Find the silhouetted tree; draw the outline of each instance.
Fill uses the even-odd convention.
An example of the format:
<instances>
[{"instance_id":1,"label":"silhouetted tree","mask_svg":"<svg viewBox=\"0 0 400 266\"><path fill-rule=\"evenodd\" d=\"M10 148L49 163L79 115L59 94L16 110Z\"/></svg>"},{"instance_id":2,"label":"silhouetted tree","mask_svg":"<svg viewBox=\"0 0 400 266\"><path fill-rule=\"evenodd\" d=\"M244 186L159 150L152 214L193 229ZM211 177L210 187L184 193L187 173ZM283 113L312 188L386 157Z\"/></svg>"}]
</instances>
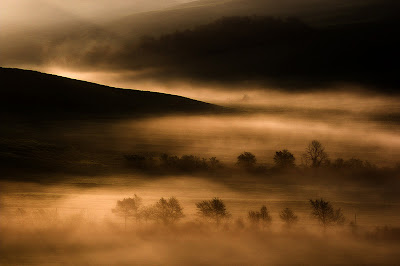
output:
<instances>
[{"instance_id":1,"label":"silhouetted tree","mask_svg":"<svg viewBox=\"0 0 400 266\"><path fill-rule=\"evenodd\" d=\"M361 160L356 158L352 158L350 159L345 161L345 167L350 168L356 169L360 169L364 167L364 162Z\"/></svg>"},{"instance_id":2,"label":"silhouetted tree","mask_svg":"<svg viewBox=\"0 0 400 266\"><path fill-rule=\"evenodd\" d=\"M319 141L315 140L314 140L307 146L306 151L303 155L304 162L309 166L316 168L320 167L322 165L327 162L328 162L328 156L323 146Z\"/></svg>"},{"instance_id":3,"label":"silhouetted tree","mask_svg":"<svg viewBox=\"0 0 400 266\"><path fill-rule=\"evenodd\" d=\"M162 154L160 157L161 164L163 167L170 168L176 168L178 165L179 157L175 156L170 156L167 154Z\"/></svg>"},{"instance_id":4,"label":"silhouetted tree","mask_svg":"<svg viewBox=\"0 0 400 266\"><path fill-rule=\"evenodd\" d=\"M289 208L285 208L285 209L281 211L280 216L280 217L285 223L287 227L289 227L298 221L298 216L295 215L293 211Z\"/></svg>"},{"instance_id":5,"label":"silhouetted tree","mask_svg":"<svg viewBox=\"0 0 400 266\"><path fill-rule=\"evenodd\" d=\"M284 150L276 152L274 158L273 157L276 166L280 168L284 168L293 167L295 164L295 158L293 154L291 153L286 149L284 149Z\"/></svg>"},{"instance_id":6,"label":"silhouetted tree","mask_svg":"<svg viewBox=\"0 0 400 266\"><path fill-rule=\"evenodd\" d=\"M170 156L166 154L162 154L160 157L161 166L168 169L178 171L186 172L201 171L214 170L222 166L219 161L216 157L208 158L210 159L202 158L192 155L184 155L180 157L174 156Z\"/></svg>"},{"instance_id":7,"label":"silhouetted tree","mask_svg":"<svg viewBox=\"0 0 400 266\"><path fill-rule=\"evenodd\" d=\"M343 160L342 158L337 158L332 164L333 167L336 168L340 169L342 168L353 169L357 170L358 169L373 169L377 167L375 166L368 161L364 161L360 159L356 158L352 158L347 160Z\"/></svg>"},{"instance_id":8,"label":"silhouetted tree","mask_svg":"<svg viewBox=\"0 0 400 266\"><path fill-rule=\"evenodd\" d=\"M241 154L237 157L237 165L247 168L253 168L257 161L255 155L249 152L245 152Z\"/></svg>"},{"instance_id":9,"label":"silhouetted tree","mask_svg":"<svg viewBox=\"0 0 400 266\"><path fill-rule=\"evenodd\" d=\"M146 159L146 157L141 155L136 154L133 154L129 155L124 155L124 158L131 164L136 167L142 167Z\"/></svg>"},{"instance_id":10,"label":"silhouetted tree","mask_svg":"<svg viewBox=\"0 0 400 266\"><path fill-rule=\"evenodd\" d=\"M179 166L180 170L185 171L191 171L205 168L204 163L205 162L198 157L191 155L183 155L179 160Z\"/></svg>"},{"instance_id":11,"label":"silhouetted tree","mask_svg":"<svg viewBox=\"0 0 400 266\"><path fill-rule=\"evenodd\" d=\"M256 224L258 223L260 219L259 214L257 211L249 211L248 214L248 218L251 223Z\"/></svg>"},{"instance_id":12,"label":"silhouetted tree","mask_svg":"<svg viewBox=\"0 0 400 266\"><path fill-rule=\"evenodd\" d=\"M210 159L209 157L209 167L212 171L213 170L223 167L222 166L219 160L215 157L211 157Z\"/></svg>"},{"instance_id":13,"label":"silhouetted tree","mask_svg":"<svg viewBox=\"0 0 400 266\"><path fill-rule=\"evenodd\" d=\"M365 161L364 162L364 168L371 170L376 170L377 166L369 161L367 160Z\"/></svg>"},{"instance_id":14,"label":"silhouetted tree","mask_svg":"<svg viewBox=\"0 0 400 266\"><path fill-rule=\"evenodd\" d=\"M172 224L176 222L180 219L184 217L183 210L179 202L175 197L172 197L168 199L161 198L153 207L153 212L151 215L156 221L160 221L165 225L167 225Z\"/></svg>"},{"instance_id":15,"label":"silhouetted tree","mask_svg":"<svg viewBox=\"0 0 400 266\"><path fill-rule=\"evenodd\" d=\"M138 210L142 204L142 199L135 194L133 198L125 198L122 200L117 201L116 207L112 210L112 212L120 216L124 217L125 225L125 231L126 229L127 218L133 217L138 218L139 216Z\"/></svg>"},{"instance_id":16,"label":"silhouetted tree","mask_svg":"<svg viewBox=\"0 0 400 266\"><path fill-rule=\"evenodd\" d=\"M311 200L310 198L310 202L312 210L312 216L316 218L321 225L326 229L327 226L333 225L335 224L340 225L344 223L345 222L345 218L340 208L335 210L334 209L330 202L325 201L321 198L322 199Z\"/></svg>"},{"instance_id":17,"label":"silhouetted tree","mask_svg":"<svg viewBox=\"0 0 400 266\"><path fill-rule=\"evenodd\" d=\"M253 225L259 225L261 222L262 227L264 227L270 224L272 220L272 217L271 217L267 208L264 204L259 211L249 211L248 214L248 218Z\"/></svg>"},{"instance_id":18,"label":"silhouetted tree","mask_svg":"<svg viewBox=\"0 0 400 266\"><path fill-rule=\"evenodd\" d=\"M145 206L143 207L142 207L139 214L140 218L144 220L146 223L150 220L154 219L154 210L155 210L154 206Z\"/></svg>"},{"instance_id":19,"label":"silhouetted tree","mask_svg":"<svg viewBox=\"0 0 400 266\"><path fill-rule=\"evenodd\" d=\"M230 217L230 215L226 209L226 207L224 203L221 199L217 198L215 198L211 200L206 200L196 203L197 210L199 215L205 218L213 219L216 223L218 227L221 221L221 220Z\"/></svg>"},{"instance_id":20,"label":"silhouetted tree","mask_svg":"<svg viewBox=\"0 0 400 266\"><path fill-rule=\"evenodd\" d=\"M125 160L128 167L131 167L136 169L145 170L153 169L156 164L156 162L151 154L127 154L129 155L124 155Z\"/></svg>"}]
</instances>

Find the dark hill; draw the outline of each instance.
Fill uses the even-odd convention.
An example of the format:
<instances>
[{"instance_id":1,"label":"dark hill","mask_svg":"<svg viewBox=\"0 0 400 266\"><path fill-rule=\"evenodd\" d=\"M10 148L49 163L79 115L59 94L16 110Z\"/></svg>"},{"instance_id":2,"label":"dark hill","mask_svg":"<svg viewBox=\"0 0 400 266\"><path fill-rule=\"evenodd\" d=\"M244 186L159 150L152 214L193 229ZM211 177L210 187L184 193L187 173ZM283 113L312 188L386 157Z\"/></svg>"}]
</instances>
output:
<instances>
[{"instance_id":1,"label":"dark hill","mask_svg":"<svg viewBox=\"0 0 400 266\"><path fill-rule=\"evenodd\" d=\"M0 79L1 83L0 96L0 113L14 115L28 115L45 117L60 116L69 116L73 117L86 116L97 116L104 117L111 116L144 115L171 113L189 113L212 112L222 112L224 108L211 104L179 96L153 92L115 88L78 80L27 70L7 68L0 68Z\"/></svg>"}]
</instances>

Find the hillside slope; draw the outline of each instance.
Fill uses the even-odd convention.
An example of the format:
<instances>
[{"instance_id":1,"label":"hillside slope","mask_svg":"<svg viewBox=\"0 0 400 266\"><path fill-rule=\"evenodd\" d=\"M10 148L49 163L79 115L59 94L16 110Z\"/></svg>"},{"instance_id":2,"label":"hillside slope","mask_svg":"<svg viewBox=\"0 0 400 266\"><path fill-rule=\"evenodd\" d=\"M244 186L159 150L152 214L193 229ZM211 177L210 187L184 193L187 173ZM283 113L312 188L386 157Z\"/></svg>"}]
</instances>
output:
<instances>
[{"instance_id":1,"label":"hillside slope","mask_svg":"<svg viewBox=\"0 0 400 266\"><path fill-rule=\"evenodd\" d=\"M5 114L35 115L50 116L56 115L73 116L115 116L138 115L160 114L167 113L181 113L218 112L224 110L223 108L215 105L186 98L179 96L146 91L132 90L115 88L78 80L27 70L4 68L0 68L0 79L1 83L0 96L0 113Z\"/></svg>"}]
</instances>

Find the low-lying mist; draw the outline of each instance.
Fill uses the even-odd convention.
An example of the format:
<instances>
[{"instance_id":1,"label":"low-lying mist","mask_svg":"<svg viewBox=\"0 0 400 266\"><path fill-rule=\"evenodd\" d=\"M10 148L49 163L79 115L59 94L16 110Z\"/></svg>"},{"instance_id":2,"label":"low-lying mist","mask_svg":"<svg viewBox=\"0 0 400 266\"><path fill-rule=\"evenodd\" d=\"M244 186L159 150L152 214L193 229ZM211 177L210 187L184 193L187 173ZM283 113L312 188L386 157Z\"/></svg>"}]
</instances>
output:
<instances>
[{"instance_id":1,"label":"low-lying mist","mask_svg":"<svg viewBox=\"0 0 400 266\"><path fill-rule=\"evenodd\" d=\"M247 188L236 190L228 186L199 178L191 179L186 177L144 181L144 177L134 176L130 178L111 176L107 178L72 178L64 185L2 182L0 234L1 263L8 264L133 264L165 264L169 265L184 264L310 264L398 263L400 258L397 251L400 244L397 210L399 205L374 203L360 198L372 192L357 190L358 197L349 196L348 188L341 191L333 191L328 187L286 187L262 186L247 184ZM142 198L144 206L149 206L160 199L175 196L183 208L184 217L172 224L167 224L130 217L126 220L112 211L120 200L131 197L135 194ZM324 230L312 216L308 199L322 197L329 199L335 208L341 208L347 220L343 225L333 225ZM202 218L196 210L195 203L217 197L223 200L230 215L219 224ZM266 206L272 219L268 226L257 226L248 217L248 211L259 209L262 204ZM285 226L279 215L284 208L291 208L298 217L298 222L289 227Z\"/></svg>"},{"instance_id":2,"label":"low-lying mist","mask_svg":"<svg viewBox=\"0 0 400 266\"><path fill-rule=\"evenodd\" d=\"M198 116L188 117L167 117L150 119L139 123L126 121L116 125L112 130L119 135L118 139L126 150L152 150L156 152L168 151L169 153L188 154L199 154L211 157L215 156L226 161L234 161L239 154L244 151L251 151L266 163L271 163L275 150L288 149L299 157L310 140L317 139L323 142L332 157L358 157L383 165L393 164L398 156L400 149L400 144L397 134L397 130L388 129L381 125L368 121L350 120L342 115L330 114L324 114L323 110L314 110L320 114L314 119L312 114L278 114L211 117ZM375 155L379 153L379 158Z\"/></svg>"},{"instance_id":3,"label":"low-lying mist","mask_svg":"<svg viewBox=\"0 0 400 266\"><path fill-rule=\"evenodd\" d=\"M400 202L399 166L400 144L398 118L398 105L395 98L344 93L304 94L285 95L279 92L262 93L258 92L242 95L238 92L233 100L219 100L237 108L233 112L224 114L145 116L120 119L31 120L6 117L0 136L2 178L0 182L0 264L228 264L341 264L398 263L400 217L398 211ZM163 197L167 206L172 196L179 201L184 216L173 223L167 224L158 220L130 217L126 220L115 212L118 202L136 195L143 200L143 206L155 207ZM345 219L342 225L328 226L325 230L311 214L310 199L322 199L330 202L336 210L340 208ZM217 225L215 221L200 217L196 203L216 198L223 200L230 215ZM327 156L324 163L318 167L308 164L303 156L313 139L321 144ZM291 209L298 218L297 223L287 228L280 214L286 208ZM261 216L261 206L266 206L271 219L267 226L255 225L252 219ZM290 167L282 168L276 159L278 152L292 155ZM249 165L241 164L242 154L254 159Z\"/></svg>"},{"instance_id":4,"label":"low-lying mist","mask_svg":"<svg viewBox=\"0 0 400 266\"><path fill-rule=\"evenodd\" d=\"M400 264L400 111L398 85L398 36L397 2L392 0L357 0L344 4L342 0L228 1L153 0L111 1L69 1L41 0L39 11L34 0L6 1L5 15L0 19L10 26L0 32L3 66L29 68L72 78L68 79L20 69L2 69L5 84L3 105L0 111L0 265L136 265L185 265ZM74 80L74 78L111 86L106 87Z\"/></svg>"},{"instance_id":5,"label":"low-lying mist","mask_svg":"<svg viewBox=\"0 0 400 266\"><path fill-rule=\"evenodd\" d=\"M127 118L123 119L40 121L9 121L10 125L2 130L2 142L12 139L24 143L30 140L58 147L72 147L75 153L91 153L84 160L94 160L101 155L111 155L121 158L124 154L140 153L167 154L180 156L189 154L205 158L216 157L223 163L234 163L238 155L245 151L255 154L259 163L272 164L275 151L287 149L295 155L297 165L301 164L301 155L309 142L315 138L323 144L331 160L338 158L358 158L382 166L394 166L400 154L399 122L398 117L399 111L396 97L390 97L335 92L327 93L310 93L288 94L276 92L255 92L243 95L236 93L237 99L225 100L221 94L214 102L227 106L233 106L240 112L218 115L174 115ZM108 164L103 159L102 164Z\"/></svg>"}]
</instances>

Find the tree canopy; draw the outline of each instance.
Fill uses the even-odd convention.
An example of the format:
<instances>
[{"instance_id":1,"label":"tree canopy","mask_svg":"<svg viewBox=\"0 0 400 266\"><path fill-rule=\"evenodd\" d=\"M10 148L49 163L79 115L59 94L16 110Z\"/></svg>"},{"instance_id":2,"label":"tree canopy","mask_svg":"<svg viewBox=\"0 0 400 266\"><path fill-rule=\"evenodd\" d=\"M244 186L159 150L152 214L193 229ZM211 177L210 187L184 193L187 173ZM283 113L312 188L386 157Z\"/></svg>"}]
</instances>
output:
<instances>
[{"instance_id":1,"label":"tree canopy","mask_svg":"<svg viewBox=\"0 0 400 266\"><path fill-rule=\"evenodd\" d=\"M293 210L289 208L285 208L285 209L281 211L280 216L281 219L284 223L285 221L286 226L289 227L298 221L298 216L294 214Z\"/></svg>"},{"instance_id":2,"label":"tree canopy","mask_svg":"<svg viewBox=\"0 0 400 266\"><path fill-rule=\"evenodd\" d=\"M324 163L328 162L328 155L325 151L325 149L323 145L318 141L314 140L309 143L309 144L306 149L305 153L303 155L304 163L309 166L316 168L321 167Z\"/></svg>"},{"instance_id":3,"label":"tree canopy","mask_svg":"<svg viewBox=\"0 0 400 266\"><path fill-rule=\"evenodd\" d=\"M324 201L321 197L321 199L312 200L312 199L309 200L311 205L312 212L311 213L313 217L317 219L320 224L325 228L328 226L338 224L336 225L340 225L345 222L345 218L340 208L335 210L329 201Z\"/></svg>"},{"instance_id":4,"label":"tree canopy","mask_svg":"<svg viewBox=\"0 0 400 266\"><path fill-rule=\"evenodd\" d=\"M286 149L285 149L281 151L276 151L274 158L273 157L276 166L280 168L286 168L293 167L295 164L295 158L293 154Z\"/></svg>"},{"instance_id":5,"label":"tree canopy","mask_svg":"<svg viewBox=\"0 0 400 266\"><path fill-rule=\"evenodd\" d=\"M271 217L267 208L264 204L260 209L260 211L249 211L248 214L248 218L252 224L257 225L261 224L264 228L265 226L270 224L272 220L272 217Z\"/></svg>"},{"instance_id":6,"label":"tree canopy","mask_svg":"<svg viewBox=\"0 0 400 266\"><path fill-rule=\"evenodd\" d=\"M112 211L114 213L120 216L124 217L125 223L125 230L126 228L126 224L127 218L133 217L138 218L139 214L138 211L142 204L142 199L135 194L133 198L125 198L122 200L118 200L116 206Z\"/></svg>"},{"instance_id":7,"label":"tree canopy","mask_svg":"<svg viewBox=\"0 0 400 266\"><path fill-rule=\"evenodd\" d=\"M251 168L256 164L257 160L255 155L249 152L245 152L241 154L237 157L237 165L247 168Z\"/></svg>"},{"instance_id":8,"label":"tree canopy","mask_svg":"<svg viewBox=\"0 0 400 266\"><path fill-rule=\"evenodd\" d=\"M222 200L218 198L215 198L211 200L206 200L196 203L197 210L199 215L205 218L209 218L215 221L218 226L221 220L229 217L230 215L228 211L226 210L226 206Z\"/></svg>"},{"instance_id":9,"label":"tree canopy","mask_svg":"<svg viewBox=\"0 0 400 266\"><path fill-rule=\"evenodd\" d=\"M153 207L153 216L154 220L159 221L166 225L175 223L175 222L184 217L183 210L179 202L175 197L172 197L168 199L161 198Z\"/></svg>"}]
</instances>

